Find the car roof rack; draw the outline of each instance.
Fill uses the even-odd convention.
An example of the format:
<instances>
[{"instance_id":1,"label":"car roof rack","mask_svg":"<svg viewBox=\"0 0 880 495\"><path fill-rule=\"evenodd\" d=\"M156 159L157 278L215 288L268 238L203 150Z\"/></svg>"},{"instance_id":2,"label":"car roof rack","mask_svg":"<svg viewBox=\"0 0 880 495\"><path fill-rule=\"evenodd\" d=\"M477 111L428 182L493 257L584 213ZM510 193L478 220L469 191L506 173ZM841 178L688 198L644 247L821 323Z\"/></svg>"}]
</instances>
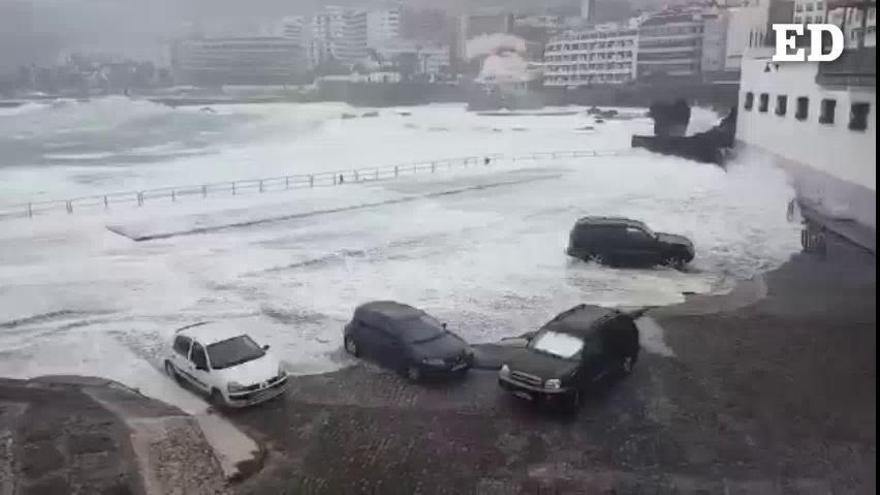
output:
<instances>
[{"instance_id":1,"label":"car roof rack","mask_svg":"<svg viewBox=\"0 0 880 495\"><path fill-rule=\"evenodd\" d=\"M578 219L576 223L580 225L622 225L631 226L646 227L646 224L642 221L634 219L623 217L595 216L586 216Z\"/></svg>"},{"instance_id":2,"label":"car roof rack","mask_svg":"<svg viewBox=\"0 0 880 495\"><path fill-rule=\"evenodd\" d=\"M551 323L558 322L577 312L590 308L596 308L608 311L589 323L590 328L594 327L598 324L618 317L622 312L615 308L611 308L595 305L590 305L583 303L581 303L557 315L541 327L546 326Z\"/></svg>"},{"instance_id":3,"label":"car roof rack","mask_svg":"<svg viewBox=\"0 0 880 495\"><path fill-rule=\"evenodd\" d=\"M184 330L204 325L210 323L210 321L202 321L200 322L199 322L184 326L179 328L175 330L175 333L178 333Z\"/></svg>"}]
</instances>

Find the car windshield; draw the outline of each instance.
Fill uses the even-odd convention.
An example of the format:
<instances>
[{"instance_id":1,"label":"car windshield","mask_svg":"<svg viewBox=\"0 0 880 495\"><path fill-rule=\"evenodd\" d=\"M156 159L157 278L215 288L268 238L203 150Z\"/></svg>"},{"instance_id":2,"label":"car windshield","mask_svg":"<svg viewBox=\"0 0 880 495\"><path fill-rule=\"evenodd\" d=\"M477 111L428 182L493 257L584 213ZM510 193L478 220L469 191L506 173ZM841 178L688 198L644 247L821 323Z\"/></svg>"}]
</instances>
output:
<instances>
[{"instance_id":1,"label":"car windshield","mask_svg":"<svg viewBox=\"0 0 880 495\"><path fill-rule=\"evenodd\" d=\"M530 348L539 352L551 355L559 358L573 360L577 358L583 349L584 345L584 341L580 338L570 334L553 331L545 331L540 333L533 339L529 345Z\"/></svg>"},{"instance_id":2,"label":"car windshield","mask_svg":"<svg viewBox=\"0 0 880 495\"><path fill-rule=\"evenodd\" d=\"M247 335L242 335L206 346L210 361L213 369L222 369L234 366L263 357L266 352Z\"/></svg>"},{"instance_id":3,"label":"car windshield","mask_svg":"<svg viewBox=\"0 0 880 495\"><path fill-rule=\"evenodd\" d=\"M427 314L423 314L416 317L397 322L403 331L403 335L407 342L415 344L425 343L437 339L446 334L445 330L440 322Z\"/></svg>"}]
</instances>

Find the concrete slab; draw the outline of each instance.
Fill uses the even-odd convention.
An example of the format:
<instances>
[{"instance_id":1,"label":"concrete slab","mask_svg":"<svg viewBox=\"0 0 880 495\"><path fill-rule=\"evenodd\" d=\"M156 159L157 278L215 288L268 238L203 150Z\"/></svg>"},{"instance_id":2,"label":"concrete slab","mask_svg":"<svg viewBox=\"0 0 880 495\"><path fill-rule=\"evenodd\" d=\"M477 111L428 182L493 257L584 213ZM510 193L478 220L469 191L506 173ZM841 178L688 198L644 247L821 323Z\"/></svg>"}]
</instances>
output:
<instances>
[{"instance_id":1,"label":"concrete slab","mask_svg":"<svg viewBox=\"0 0 880 495\"><path fill-rule=\"evenodd\" d=\"M212 448L226 479L233 480L240 478L244 473L249 465L257 461L261 456L261 450L257 443L246 435L224 418L215 414L195 415L195 419Z\"/></svg>"}]
</instances>

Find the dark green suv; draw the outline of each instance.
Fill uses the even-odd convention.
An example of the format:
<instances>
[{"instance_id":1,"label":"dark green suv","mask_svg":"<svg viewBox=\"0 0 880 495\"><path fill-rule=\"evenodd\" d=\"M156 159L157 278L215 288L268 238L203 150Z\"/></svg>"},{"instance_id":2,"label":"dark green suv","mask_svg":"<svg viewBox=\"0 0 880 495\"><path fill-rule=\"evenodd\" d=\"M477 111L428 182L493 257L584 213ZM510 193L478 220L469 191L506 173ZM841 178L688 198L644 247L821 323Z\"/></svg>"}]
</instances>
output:
<instances>
[{"instance_id":1,"label":"dark green suv","mask_svg":"<svg viewBox=\"0 0 880 495\"><path fill-rule=\"evenodd\" d=\"M638 330L632 316L614 309L588 305L580 305L560 314L543 326L531 336L526 347L503 364L498 376L499 384L502 388L521 398L533 401L545 400L555 402L569 409L577 409L584 394L594 384L608 378L628 375L637 361L640 347Z\"/></svg>"},{"instance_id":2,"label":"dark green suv","mask_svg":"<svg viewBox=\"0 0 880 495\"><path fill-rule=\"evenodd\" d=\"M642 222L625 218L609 217L585 217L578 220L571 230L567 254L586 261L593 261L614 266L627 265L634 266L666 264L677 267L681 267L693 260L695 253L693 243L688 239L679 235L654 232Z\"/></svg>"}]
</instances>

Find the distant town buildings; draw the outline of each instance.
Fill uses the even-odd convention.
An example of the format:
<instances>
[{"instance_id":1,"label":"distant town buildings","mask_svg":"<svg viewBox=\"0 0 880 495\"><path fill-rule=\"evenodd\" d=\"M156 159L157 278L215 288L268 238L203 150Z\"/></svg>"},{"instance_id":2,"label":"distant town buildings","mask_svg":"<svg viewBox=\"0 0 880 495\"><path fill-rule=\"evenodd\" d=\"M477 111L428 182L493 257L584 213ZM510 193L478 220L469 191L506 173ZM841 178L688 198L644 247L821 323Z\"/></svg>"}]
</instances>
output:
<instances>
[{"instance_id":1,"label":"distant town buildings","mask_svg":"<svg viewBox=\"0 0 880 495\"><path fill-rule=\"evenodd\" d=\"M593 20L593 18L595 11L595 0L581 0L580 12L581 18L588 22Z\"/></svg>"},{"instance_id":2,"label":"distant town buildings","mask_svg":"<svg viewBox=\"0 0 880 495\"><path fill-rule=\"evenodd\" d=\"M588 30L569 33L556 39L547 45L544 58L545 63L544 86L569 87L585 86L597 84L621 84L633 81L637 74L638 36L639 32L637 23L633 22L628 24L612 24L600 25Z\"/></svg>"},{"instance_id":3,"label":"distant town buildings","mask_svg":"<svg viewBox=\"0 0 880 495\"><path fill-rule=\"evenodd\" d=\"M847 47L870 46L876 46L876 1L840 0L833 0L810 2L800 0L795 4L794 23L808 23L811 16L814 22L826 22L843 27ZM824 20L816 20L820 18Z\"/></svg>"},{"instance_id":4,"label":"distant town buildings","mask_svg":"<svg viewBox=\"0 0 880 495\"><path fill-rule=\"evenodd\" d=\"M349 73L354 69L361 71L385 71L394 66L409 76L423 74L433 77L442 71L448 71L450 64L450 45L442 42L448 39L445 14L438 17L439 11L406 10L397 3L379 9L367 10L336 6L327 6L310 18L300 16L284 18L282 30L284 37L301 43L309 70L320 75L336 74L341 75ZM390 80L386 76L379 80Z\"/></svg>"},{"instance_id":5,"label":"distant town buildings","mask_svg":"<svg viewBox=\"0 0 880 495\"><path fill-rule=\"evenodd\" d=\"M282 37L244 37L240 38L218 38L182 40L175 43L172 52L172 66L177 83L207 86L238 85L271 85L292 84L300 81L305 71L306 64L303 48L300 42Z\"/></svg>"},{"instance_id":6,"label":"distant town buildings","mask_svg":"<svg viewBox=\"0 0 880 495\"><path fill-rule=\"evenodd\" d=\"M793 22L799 24L824 23L826 19L826 2L823 0L794 0L794 11Z\"/></svg>"},{"instance_id":7,"label":"distant town buildings","mask_svg":"<svg viewBox=\"0 0 880 495\"><path fill-rule=\"evenodd\" d=\"M367 12L367 44L371 47L379 47L399 39L401 32L401 7L392 7L379 10L375 10Z\"/></svg>"},{"instance_id":8,"label":"distant town buildings","mask_svg":"<svg viewBox=\"0 0 880 495\"><path fill-rule=\"evenodd\" d=\"M338 60L344 64L349 65L353 65L363 61L367 58L368 50L368 15L366 11L360 10L346 10L342 16L342 37L337 42L338 49L336 51L335 55Z\"/></svg>"},{"instance_id":9,"label":"distant town buildings","mask_svg":"<svg viewBox=\"0 0 880 495\"><path fill-rule=\"evenodd\" d=\"M588 23L581 27L570 29L571 21L560 23L564 31L545 44L545 86L574 87L601 84L621 84L637 80L678 79L696 81L737 81L742 56L748 50L767 45L770 41L771 24L791 22L794 5L791 1L773 0L730 0L706 5L692 4L646 13L625 23L607 24Z\"/></svg>"},{"instance_id":10,"label":"distant town buildings","mask_svg":"<svg viewBox=\"0 0 880 495\"><path fill-rule=\"evenodd\" d=\"M458 18L455 28L454 43L454 51L453 55L458 61L463 62L468 60L466 48L469 41L480 36L503 33L508 34L513 32L514 24L514 14L501 13L503 14L493 14L463 15Z\"/></svg>"},{"instance_id":11,"label":"distant town buildings","mask_svg":"<svg viewBox=\"0 0 880 495\"><path fill-rule=\"evenodd\" d=\"M377 48L376 52L382 61L394 66L409 76L420 75L425 75L430 79L434 79L440 74L448 73L450 66L450 55L448 45L423 43L417 41L397 39L393 41L388 41Z\"/></svg>"},{"instance_id":12,"label":"distant town buildings","mask_svg":"<svg viewBox=\"0 0 880 495\"><path fill-rule=\"evenodd\" d=\"M392 1L381 7L368 9L329 5L310 16L284 17L277 37L250 37L237 40L234 36L181 41L176 45L175 72L184 81L218 78L226 80L268 80L289 79L306 72L318 76L398 72L405 79L418 77L432 81L460 73L471 79L482 73L487 58L503 72L526 65L530 73L540 66L545 87L571 87L625 84L640 80L683 79L698 81L736 81L744 54L771 41L773 23L794 23L831 22L845 26L848 45L876 45L876 18L875 9L847 9L847 5L867 0L717 0L710 2L670 2L673 6L657 11L648 11L624 22L598 23L594 19L602 18L608 2L580 0L578 10L554 14L520 15L509 12L472 13L450 18L442 10L416 9ZM483 47L486 53L476 57L467 52L471 46L499 41L498 35L516 38L517 49Z\"/></svg>"},{"instance_id":13,"label":"distant town buildings","mask_svg":"<svg viewBox=\"0 0 880 495\"><path fill-rule=\"evenodd\" d=\"M695 77L700 74L701 66L704 25L702 17L697 13L685 10L683 11L667 11L652 15L641 23L639 32L637 69L638 77L644 79L663 77Z\"/></svg>"}]
</instances>

